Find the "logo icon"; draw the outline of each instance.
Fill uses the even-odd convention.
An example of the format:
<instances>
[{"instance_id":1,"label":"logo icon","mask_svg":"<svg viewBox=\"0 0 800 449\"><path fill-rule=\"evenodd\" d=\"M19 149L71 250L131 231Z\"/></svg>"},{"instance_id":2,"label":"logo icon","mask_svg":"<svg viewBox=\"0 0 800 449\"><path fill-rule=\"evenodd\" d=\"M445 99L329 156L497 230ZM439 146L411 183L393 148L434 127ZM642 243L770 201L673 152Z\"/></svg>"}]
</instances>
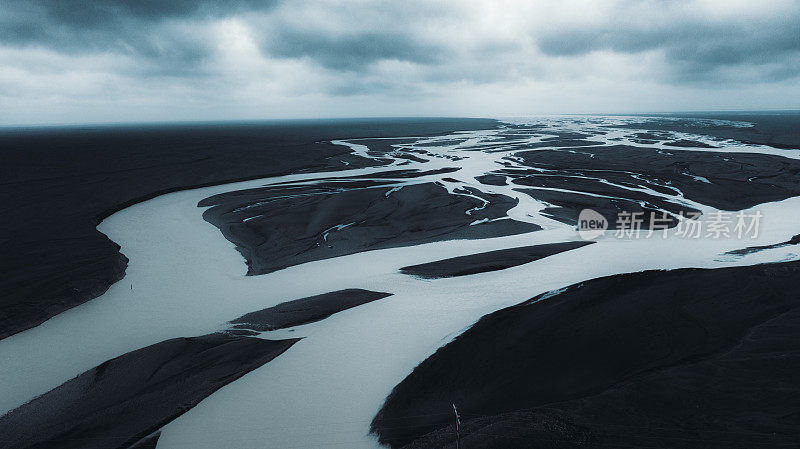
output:
<instances>
[{"instance_id":1,"label":"logo icon","mask_svg":"<svg viewBox=\"0 0 800 449\"><path fill-rule=\"evenodd\" d=\"M603 235L604 231L608 229L609 226L608 221L603 215L591 209L583 209L578 216L577 230L581 238L585 240L591 240Z\"/></svg>"}]
</instances>

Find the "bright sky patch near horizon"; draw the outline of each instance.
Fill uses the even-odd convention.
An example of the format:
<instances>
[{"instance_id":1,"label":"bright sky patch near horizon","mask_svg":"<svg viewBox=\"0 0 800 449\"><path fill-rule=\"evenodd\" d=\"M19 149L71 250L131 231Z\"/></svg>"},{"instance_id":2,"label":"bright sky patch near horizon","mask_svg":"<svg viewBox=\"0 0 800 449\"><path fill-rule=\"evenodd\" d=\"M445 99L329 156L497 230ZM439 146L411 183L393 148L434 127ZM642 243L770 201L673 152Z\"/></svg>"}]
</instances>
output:
<instances>
[{"instance_id":1,"label":"bright sky patch near horizon","mask_svg":"<svg viewBox=\"0 0 800 449\"><path fill-rule=\"evenodd\" d=\"M244 0L0 0L0 124L24 124L393 116L516 116L549 113L628 113L666 111L800 109L800 0L589 1L523 0L426 1Z\"/></svg>"}]
</instances>

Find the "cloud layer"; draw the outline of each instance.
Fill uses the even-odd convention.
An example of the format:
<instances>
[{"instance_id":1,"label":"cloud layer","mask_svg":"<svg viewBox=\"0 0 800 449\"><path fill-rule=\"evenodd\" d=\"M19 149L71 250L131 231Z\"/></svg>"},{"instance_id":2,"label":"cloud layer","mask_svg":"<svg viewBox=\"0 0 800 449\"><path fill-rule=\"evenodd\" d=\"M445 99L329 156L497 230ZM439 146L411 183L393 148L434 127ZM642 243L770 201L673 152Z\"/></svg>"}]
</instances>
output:
<instances>
[{"instance_id":1,"label":"cloud layer","mask_svg":"<svg viewBox=\"0 0 800 449\"><path fill-rule=\"evenodd\" d=\"M509 0L439 1L227 0L38 0L0 0L0 103L0 123L9 123L392 115L477 115L713 109L800 108L800 0L779 0L763 2L727 1L513 1Z\"/></svg>"}]
</instances>

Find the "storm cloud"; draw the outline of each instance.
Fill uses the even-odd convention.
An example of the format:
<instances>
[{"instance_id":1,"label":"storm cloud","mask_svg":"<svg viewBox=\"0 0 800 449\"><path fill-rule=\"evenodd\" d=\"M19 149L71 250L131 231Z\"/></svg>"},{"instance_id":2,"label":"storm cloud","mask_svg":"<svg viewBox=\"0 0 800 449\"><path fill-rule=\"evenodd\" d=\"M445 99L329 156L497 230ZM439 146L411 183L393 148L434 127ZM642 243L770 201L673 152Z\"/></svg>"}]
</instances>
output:
<instances>
[{"instance_id":1,"label":"storm cloud","mask_svg":"<svg viewBox=\"0 0 800 449\"><path fill-rule=\"evenodd\" d=\"M675 2L625 2L597 23L587 24L570 24L540 35L538 44L544 54L558 56L574 56L602 50L633 54L656 51L662 52L670 69L668 73L674 81L719 81L720 70L740 67L760 69L758 75L768 80L778 80L798 76L800 48L800 5L776 10L774 14L764 15L762 11L748 9L727 18L706 14L687 3ZM753 81L751 73L740 72L742 81ZM759 9L769 11L769 2L757 5ZM736 78L735 74L725 78L726 82Z\"/></svg>"},{"instance_id":2,"label":"storm cloud","mask_svg":"<svg viewBox=\"0 0 800 449\"><path fill-rule=\"evenodd\" d=\"M173 69L176 75L189 75L210 51L213 38L197 31L194 25L252 10L268 10L276 3L271 0L168 0L115 0L103 1L81 0L43 0L34 2L2 0L0 6L4 12L0 20L0 43L16 47L42 47L68 54L83 54L111 52L134 56L146 63L160 65L168 72Z\"/></svg>"},{"instance_id":3,"label":"storm cloud","mask_svg":"<svg viewBox=\"0 0 800 449\"><path fill-rule=\"evenodd\" d=\"M797 106L800 71L800 0L745 1L606 1L602 2L483 0L390 1L160 0L0 0L0 99L6 108L0 113L1 123L110 120L253 118L296 116L411 115L480 115L555 112L607 112L682 109L792 108Z\"/></svg>"}]
</instances>

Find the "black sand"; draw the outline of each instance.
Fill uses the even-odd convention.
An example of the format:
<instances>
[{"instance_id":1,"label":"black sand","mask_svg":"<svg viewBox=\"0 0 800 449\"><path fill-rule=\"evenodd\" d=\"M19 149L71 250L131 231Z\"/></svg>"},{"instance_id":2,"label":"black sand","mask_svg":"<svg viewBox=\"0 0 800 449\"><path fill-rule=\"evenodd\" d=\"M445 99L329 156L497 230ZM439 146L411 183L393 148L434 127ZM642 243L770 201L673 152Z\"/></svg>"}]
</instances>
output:
<instances>
[{"instance_id":1,"label":"black sand","mask_svg":"<svg viewBox=\"0 0 800 449\"><path fill-rule=\"evenodd\" d=\"M220 334L211 334L199 337L170 339L123 355L108 361L82 374L0 418L0 433L4 449L30 448L89 449L129 448L140 442L145 447L154 444L146 438L220 388L268 362L288 349L298 340L266 340L248 337L237 337Z\"/></svg>"},{"instance_id":2,"label":"black sand","mask_svg":"<svg viewBox=\"0 0 800 449\"><path fill-rule=\"evenodd\" d=\"M660 114L663 118L657 118L649 120L644 124L621 125L625 128L643 128L651 130L673 131L712 136L721 139L733 139L745 143L767 145L777 148L788 149L800 149L800 111L781 111L779 112L708 112ZM753 127L740 127L722 123L697 122L697 119L726 120L753 123Z\"/></svg>"},{"instance_id":3,"label":"black sand","mask_svg":"<svg viewBox=\"0 0 800 449\"><path fill-rule=\"evenodd\" d=\"M740 256L755 253L760 251L778 248L792 245L796 245L800 244L800 234L794 236L790 239L784 242L769 245L753 246L726 252L725 254Z\"/></svg>"},{"instance_id":4,"label":"black sand","mask_svg":"<svg viewBox=\"0 0 800 449\"><path fill-rule=\"evenodd\" d=\"M800 262L709 270L688 269L619 275L588 281L539 302L539 298L487 315L474 326L428 358L394 389L372 424L373 431L393 447L403 446L434 430L424 441L452 443L452 402L458 405L463 420L483 419L495 426L512 426L524 411L536 414L535 423L564 423L542 429L539 424L517 428L501 446L484 434L474 435L472 448L529 447L542 440L562 439L568 442L590 437L597 442L587 447L795 447L800 444L799 424L800 386ZM440 443L413 447L453 447Z\"/></svg>"},{"instance_id":5,"label":"black sand","mask_svg":"<svg viewBox=\"0 0 800 449\"><path fill-rule=\"evenodd\" d=\"M428 279L462 276L505 269L521 265L550 256L594 243L590 241L574 241L567 242L527 246L487 252L458 257L422 264L404 267L400 269L402 273Z\"/></svg>"},{"instance_id":6,"label":"black sand","mask_svg":"<svg viewBox=\"0 0 800 449\"><path fill-rule=\"evenodd\" d=\"M127 262L116 244L94 229L100 220L117 210L170 191L303 171L342 169L377 164L370 160L350 156L349 149L327 143L333 139L347 138L437 135L454 131L493 128L498 122L484 119L371 119L367 120L315 120L259 122L253 123L141 126L56 127L49 128L7 129L0 131L0 199L4 218L0 223L0 273L0 339L38 324L52 316L102 294L110 285L123 277Z\"/></svg>"},{"instance_id":7,"label":"black sand","mask_svg":"<svg viewBox=\"0 0 800 449\"><path fill-rule=\"evenodd\" d=\"M596 448L600 442L599 438L588 429L575 424L574 420L566 416L550 411L546 413L529 410L524 410L489 416L473 417L461 416L459 427L461 447L467 449L550 449ZM402 448L404 449L456 449L456 424L452 424L425 435Z\"/></svg>"},{"instance_id":8,"label":"black sand","mask_svg":"<svg viewBox=\"0 0 800 449\"><path fill-rule=\"evenodd\" d=\"M490 185L502 186L507 185L506 177L501 175L493 174L485 174L487 175L477 176L475 179L483 184Z\"/></svg>"},{"instance_id":9,"label":"black sand","mask_svg":"<svg viewBox=\"0 0 800 449\"><path fill-rule=\"evenodd\" d=\"M360 289L346 289L291 301L258 311L249 313L231 321L236 329L248 329L258 331L266 331L306 324L324 319L335 313L390 296L392 293L376 292Z\"/></svg>"},{"instance_id":10,"label":"black sand","mask_svg":"<svg viewBox=\"0 0 800 449\"><path fill-rule=\"evenodd\" d=\"M488 195L475 191L464 192L484 198L490 203L481 209L483 202L470 196L450 194L445 188L433 183L409 185L392 192L386 187L362 189L361 180L352 183L321 184L289 191L282 188L270 187L220 194L202 201L200 206L213 206L202 215L205 219L219 228L227 239L234 243L247 261L249 275L264 274L301 263L331 258L370 250L408 246L448 239L475 239L524 233L540 229L537 225L510 220L501 220L472 225L475 221L502 217L516 204L516 200L502 195ZM470 215L465 212L475 208Z\"/></svg>"},{"instance_id":11,"label":"black sand","mask_svg":"<svg viewBox=\"0 0 800 449\"><path fill-rule=\"evenodd\" d=\"M681 147L692 148L719 148L716 146L701 142L691 140L681 139L680 140L672 141L664 143L665 146Z\"/></svg>"},{"instance_id":12,"label":"black sand","mask_svg":"<svg viewBox=\"0 0 800 449\"><path fill-rule=\"evenodd\" d=\"M697 150L677 150L672 154L666 154L655 149L617 145L605 147L583 147L578 154L557 150L542 150L518 153L528 166L559 170L561 175L569 173L603 178L613 182L641 185L650 185L631 176L628 172L636 173L657 184L664 185L667 181L690 199L723 210L741 210L766 202L776 201L800 195L800 161L766 154L723 153ZM593 193L604 193L608 186L598 182L581 186L581 190ZM705 178L710 182L699 181L694 176Z\"/></svg>"},{"instance_id":13,"label":"black sand","mask_svg":"<svg viewBox=\"0 0 800 449\"><path fill-rule=\"evenodd\" d=\"M533 198L549 203L551 206L544 209L542 213L567 224L576 225L578 216L581 210L589 208L605 216L609 224L609 229L616 229L618 214L622 212L635 213L642 213L644 218L643 228L650 228L650 217L663 218L657 211L662 210L668 211L669 227L677 224L676 216L682 213L685 217L701 213L694 208L666 200L658 196L607 184L595 179L589 179L573 176L548 175L544 176L530 175L516 176L512 183L525 186L542 187L534 189L519 189ZM633 187L639 187L630 181L615 179L616 183ZM592 176L602 179L613 178L613 174L592 174ZM588 195L579 192L588 192L602 196ZM562 189L557 191L549 189Z\"/></svg>"}]
</instances>

